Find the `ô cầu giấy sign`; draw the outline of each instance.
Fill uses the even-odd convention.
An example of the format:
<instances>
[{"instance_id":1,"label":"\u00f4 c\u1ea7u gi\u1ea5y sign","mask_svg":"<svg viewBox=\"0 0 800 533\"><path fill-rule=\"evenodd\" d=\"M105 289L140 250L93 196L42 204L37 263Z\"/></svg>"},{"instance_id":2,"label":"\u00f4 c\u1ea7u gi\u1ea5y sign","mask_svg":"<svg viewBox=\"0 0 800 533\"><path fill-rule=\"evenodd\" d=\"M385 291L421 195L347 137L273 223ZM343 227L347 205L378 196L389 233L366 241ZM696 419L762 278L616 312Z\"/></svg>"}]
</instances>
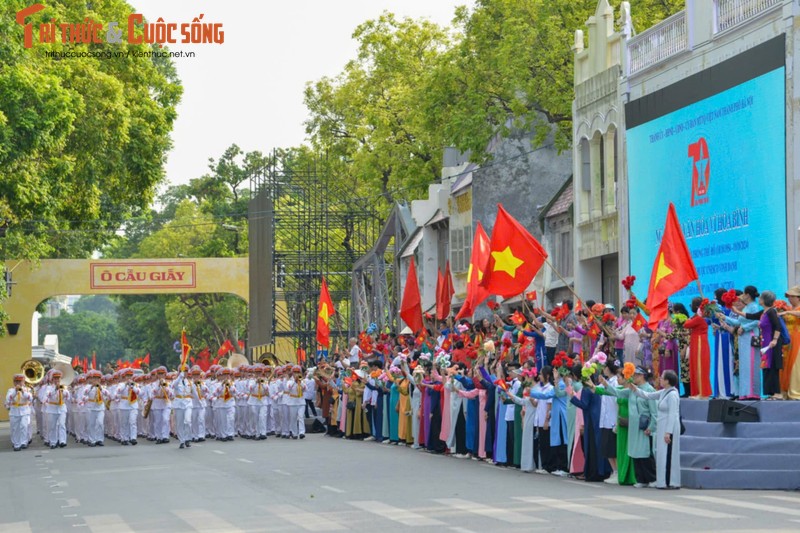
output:
<instances>
[{"instance_id":1,"label":"\u00f4 c\u1ea7u gi\u1ea5y sign","mask_svg":"<svg viewBox=\"0 0 800 533\"><path fill-rule=\"evenodd\" d=\"M129 263L119 262L107 263L99 262L90 264L90 284L92 289L165 289L196 288L196 262L175 262Z\"/></svg>"}]
</instances>

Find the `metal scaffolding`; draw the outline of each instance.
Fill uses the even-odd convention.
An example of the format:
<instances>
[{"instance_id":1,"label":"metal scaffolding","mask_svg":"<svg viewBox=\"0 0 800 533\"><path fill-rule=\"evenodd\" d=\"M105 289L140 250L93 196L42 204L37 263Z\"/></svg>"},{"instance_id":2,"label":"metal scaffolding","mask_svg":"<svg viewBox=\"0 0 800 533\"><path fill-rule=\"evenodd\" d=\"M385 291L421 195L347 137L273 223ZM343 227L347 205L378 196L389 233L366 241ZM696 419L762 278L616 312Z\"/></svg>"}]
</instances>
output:
<instances>
[{"instance_id":1,"label":"metal scaffolding","mask_svg":"<svg viewBox=\"0 0 800 533\"><path fill-rule=\"evenodd\" d=\"M276 153L271 156L269 165L251 180L251 194L267 190L272 202L272 211L265 214L272 223L273 291L273 344L281 338L291 338L295 349L304 344L308 354L314 353L317 347L316 338L317 309L321 279L324 275L337 312L331 322L331 348L350 334L351 317L352 271L355 261L370 249L380 230L380 219L368 200L355 197L354 192L336 184L330 177L327 162L323 160L309 161L307 157L301 158L292 152Z\"/></svg>"}]
</instances>

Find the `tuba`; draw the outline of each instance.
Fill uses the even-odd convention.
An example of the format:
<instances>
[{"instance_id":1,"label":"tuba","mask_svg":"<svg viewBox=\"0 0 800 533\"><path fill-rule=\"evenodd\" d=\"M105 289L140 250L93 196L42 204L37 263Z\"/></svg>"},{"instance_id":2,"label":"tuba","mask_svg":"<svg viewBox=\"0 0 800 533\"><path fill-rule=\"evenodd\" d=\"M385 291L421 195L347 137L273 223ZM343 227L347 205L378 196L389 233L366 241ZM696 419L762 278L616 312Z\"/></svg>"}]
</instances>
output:
<instances>
[{"instance_id":1,"label":"tuba","mask_svg":"<svg viewBox=\"0 0 800 533\"><path fill-rule=\"evenodd\" d=\"M29 359L22 364L20 368L21 371L25 377L26 384L33 386L41 382L45 374L45 368L42 363L34 359Z\"/></svg>"},{"instance_id":2,"label":"tuba","mask_svg":"<svg viewBox=\"0 0 800 533\"><path fill-rule=\"evenodd\" d=\"M71 365L64 363L55 363L53 366L54 369L58 370L62 372L61 384L66 387L70 385L75 378L75 371Z\"/></svg>"},{"instance_id":3,"label":"tuba","mask_svg":"<svg viewBox=\"0 0 800 533\"><path fill-rule=\"evenodd\" d=\"M267 365L270 364L277 363L277 359L274 354L270 352L266 352L260 356L258 360L259 363Z\"/></svg>"},{"instance_id":4,"label":"tuba","mask_svg":"<svg viewBox=\"0 0 800 533\"><path fill-rule=\"evenodd\" d=\"M228 359L226 365L229 368L237 368L243 365L248 364L248 360L243 354L237 353L233 353Z\"/></svg>"}]
</instances>

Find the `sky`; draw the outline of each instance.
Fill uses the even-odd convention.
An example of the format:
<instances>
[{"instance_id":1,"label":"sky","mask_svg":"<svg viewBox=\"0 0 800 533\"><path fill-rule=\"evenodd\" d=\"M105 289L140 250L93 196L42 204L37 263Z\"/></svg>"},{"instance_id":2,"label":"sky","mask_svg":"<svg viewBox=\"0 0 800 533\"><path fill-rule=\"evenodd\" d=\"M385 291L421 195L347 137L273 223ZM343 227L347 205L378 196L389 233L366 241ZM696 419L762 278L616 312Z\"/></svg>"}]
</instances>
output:
<instances>
[{"instance_id":1,"label":"sky","mask_svg":"<svg viewBox=\"0 0 800 533\"><path fill-rule=\"evenodd\" d=\"M450 24L457 5L472 5L472 0L199 0L127 0L152 23L161 17L167 22L190 22L202 12L204 22L221 22L225 33L224 44L173 44L170 49L196 52L195 58L173 58L184 91L172 132L173 146L166 165L167 183L172 184L184 183L207 172L209 157L218 158L228 146L236 142L245 152L259 150L266 153L277 147L299 146L306 138L303 123L308 115L302 101L305 83L326 76L335 76L356 53L356 44L351 35L356 26L388 10L399 17L425 18L443 25Z\"/></svg>"}]
</instances>

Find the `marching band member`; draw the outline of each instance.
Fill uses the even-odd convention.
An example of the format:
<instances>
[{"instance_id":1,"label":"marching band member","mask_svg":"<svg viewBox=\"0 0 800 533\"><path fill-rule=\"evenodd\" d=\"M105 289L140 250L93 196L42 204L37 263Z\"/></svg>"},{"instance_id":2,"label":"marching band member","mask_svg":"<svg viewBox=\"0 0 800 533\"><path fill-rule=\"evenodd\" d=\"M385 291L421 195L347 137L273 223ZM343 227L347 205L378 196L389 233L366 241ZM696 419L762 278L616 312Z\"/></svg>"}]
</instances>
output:
<instances>
[{"instance_id":1,"label":"marching band member","mask_svg":"<svg viewBox=\"0 0 800 533\"><path fill-rule=\"evenodd\" d=\"M206 414L206 438L216 438L216 427L215 412L213 408L213 402L211 397L215 392L218 386L217 374L221 368L219 365L213 365L209 368L206 383L208 390Z\"/></svg>"},{"instance_id":2,"label":"marching band member","mask_svg":"<svg viewBox=\"0 0 800 533\"><path fill-rule=\"evenodd\" d=\"M120 421L120 401L116 398L116 394L120 386L120 382L121 370L115 373L106 377L107 390L111 399L108 407L109 411L107 418L107 428L106 435L112 440L121 442Z\"/></svg>"},{"instance_id":3,"label":"marching band member","mask_svg":"<svg viewBox=\"0 0 800 533\"><path fill-rule=\"evenodd\" d=\"M256 378L251 382L249 393L249 403L251 410L250 418L253 423L252 432L253 438L264 441L267 437L267 427L270 403L269 384L263 375L265 368L260 366L257 367Z\"/></svg>"},{"instance_id":4,"label":"marching band member","mask_svg":"<svg viewBox=\"0 0 800 533\"><path fill-rule=\"evenodd\" d=\"M66 447L67 443L66 438L66 423L67 403L71 397L70 393L60 382L62 375L61 371L53 370L51 374L50 384L43 389L44 406L44 412L47 419L47 434L46 441L52 450L58 447Z\"/></svg>"},{"instance_id":5,"label":"marching band member","mask_svg":"<svg viewBox=\"0 0 800 533\"><path fill-rule=\"evenodd\" d=\"M235 429L235 389L231 379L233 371L229 368L224 368L220 370L219 377L222 378L220 383L213 395L215 408L217 412L217 416L215 422L217 426L217 440L224 441L233 441Z\"/></svg>"},{"instance_id":6,"label":"marching band member","mask_svg":"<svg viewBox=\"0 0 800 533\"><path fill-rule=\"evenodd\" d=\"M291 377L287 378L284 394L286 399L287 415L287 419L284 423L285 430L292 439L305 438L305 420L303 414L303 409L305 402L303 395L304 389L302 381L302 368L296 365L292 367L292 373Z\"/></svg>"},{"instance_id":7,"label":"marching band member","mask_svg":"<svg viewBox=\"0 0 800 533\"><path fill-rule=\"evenodd\" d=\"M182 449L191 447L191 430L193 397L192 388L192 384L190 380L186 375L188 367L183 365L180 372L171 385L172 392L174 397L173 406L173 410L176 435L180 443L179 448Z\"/></svg>"},{"instance_id":8,"label":"marching band member","mask_svg":"<svg viewBox=\"0 0 800 533\"><path fill-rule=\"evenodd\" d=\"M73 395L71 407L72 411L73 425L74 435L78 443L83 444L88 444L88 438L86 428L86 414L87 408L80 400L83 396L85 391L88 386L86 374L77 377L73 383Z\"/></svg>"},{"instance_id":9,"label":"marching band member","mask_svg":"<svg viewBox=\"0 0 800 533\"><path fill-rule=\"evenodd\" d=\"M192 442L201 442L205 441L206 435L206 421L207 399L209 395L209 390L203 381L202 371L199 366L193 366L190 371L190 375L192 382Z\"/></svg>"},{"instance_id":10,"label":"marching band member","mask_svg":"<svg viewBox=\"0 0 800 533\"><path fill-rule=\"evenodd\" d=\"M84 389L81 401L86 407L86 415L88 442L90 447L99 446L104 446L103 440L104 420L106 408L106 401L110 399L108 392L100 383L101 373L95 369L87 373L87 377L89 381L89 385Z\"/></svg>"},{"instance_id":11,"label":"marching band member","mask_svg":"<svg viewBox=\"0 0 800 533\"><path fill-rule=\"evenodd\" d=\"M248 402L249 398L250 367L247 365L243 365L234 371L235 409L235 433L244 438L249 438L248 430L249 410Z\"/></svg>"},{"instance_id":12,"label":"marching band member","mask_svg":"<svg viewBox=\"0 0 800 533\"><path fill-rule=\"evenodd\" d=\"M156 444L169 443L170 418L171 410L172 391L169 388L166 378L167 374L166 368L162 366L156 369L156 376L157 380L153 385L151 389L152 393L152 404L150 414L153 433Z\"/></svg>"},{"instance_id":13,"label":"marching band member","mask_svg":"<svg viewBox=\"0 0 800 533\"><path fill-rule=\"evenodd\" d=\"M13 386L7 392L4 405L9 412L11 431L11 439L14 452L27 448L30 440L29 433L31 406L34 396L32 392L25 386L25 379L23 374L16 374L13 378Z\"/></svg>"},{"instance_id":14,"label":"marching band member","mask_svg":"<svg viewBox=\"0 0 800 533\"><path fill-rule=\"evenodd\" d=\"M139 403L140 389L134 381L134 373L132 369L128 368L121 371L121 377L125 381L117 385L114 395L119 420L118 428L121 445L137 445L137 420L139 412Z\"/></svg>"},{"instance_id":15,"label":"marching band member","mask_svg":"<svg viewBox=\"0 0 800 533\"><path fill-rule=\"evenodd\" d=\"M283 375L284 371L282 367L276 367L273 377L270 382L270 389L271 409L268 434L276 435L282 438L282 422L281 401L283 390Z\"/></svg>"}]
</instances>

